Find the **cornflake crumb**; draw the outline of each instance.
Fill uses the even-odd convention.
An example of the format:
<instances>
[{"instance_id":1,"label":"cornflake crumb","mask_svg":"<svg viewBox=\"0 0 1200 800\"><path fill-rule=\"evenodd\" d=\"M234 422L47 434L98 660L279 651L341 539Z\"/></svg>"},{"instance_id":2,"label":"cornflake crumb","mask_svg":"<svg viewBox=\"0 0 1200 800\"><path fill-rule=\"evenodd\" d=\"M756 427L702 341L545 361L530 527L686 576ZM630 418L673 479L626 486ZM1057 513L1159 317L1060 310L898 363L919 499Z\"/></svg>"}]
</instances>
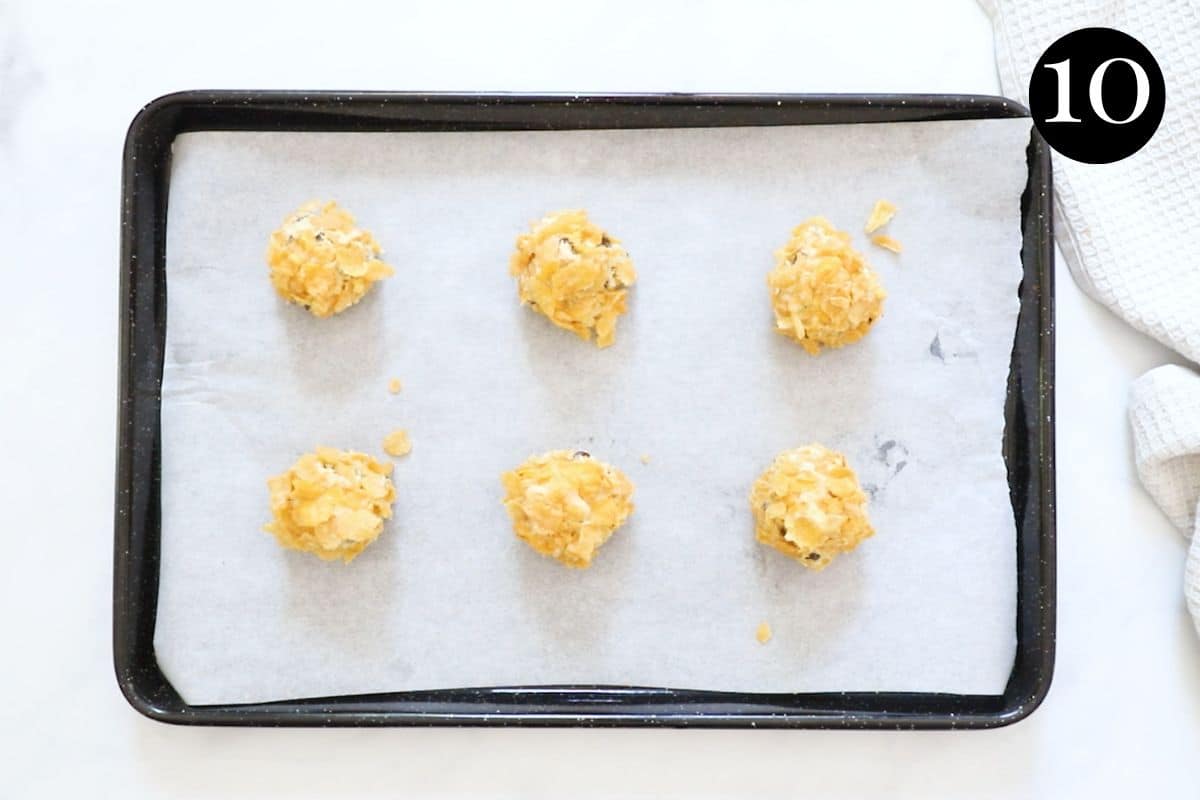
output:
<instances>
[{"instance_id":1,"label":"cornflake crumb","mask_svg":"<svg viewBox=\"0 0 1200 800\"><path fill-rule=\"evenodd\" d=\"M897 210L897 206L886 200L881 199L876 201L865 227L865 232L869 234L874 232L888 223L894 216Z\"/></svg>"},{"instance_id":2,"label":"cornflake crumb","mask_svg":"<svg viewBox=\"0 0 1200 800\"><path fill-rule=\"evenodd\" d=\"M402 388L402 382L397 378L392 378L388 384L388 389L391 394L396 394L400 392Z\"/></svg>"},{"instance_id":3,"label":"cornflake crumb","mask_svg":"<svg viewBox=\"0 0 1200 800\"><path fill-rule=\"evenodd\" d=\"M634 485L619 469L593 458L584 451L559 450L531 457L515 469L502 475L501 479L505 492L504 505L511 518L515 535L540 554L553 558L570 567L587 568L597 551L626 520L635 508L631 501Z\"/></svg>"},{"instance_id":4,"label":"cornflake crumb","mask_svg":"<svg viewBox=\"0 0 1200 800\"><path fill-rule=\"evenodd\" d=\"M772 631L770 625L765 621L760 623L756 631L756 639L761 644L766 644L772 637Z\"/></svg>"},{"instance_id":5,"label":"cornflake crumb","mask_svg":"<svg viewBox=\"0 0 1200 800\"><path fill-rule=\"evenodd\" d=\"M301 305L318 318L324 318L340 312L362 299L375 282L394 274L393 268L380 259L381 247L369 232L357 227L352 215L332 201L322 204L312 200L287 217L280 228L271 234L266 255L272 282L279 295L287 301Z\"/></svg>"},{"instance_id":6,"label":"cornflake crumb","mask_svg":"<svg viewBox=\"0 0 1200 800\"><path fill-rule=\"evenodd\" d=\"M640 460L642 464L647 465L651 462L651 456L647 454L640 455Z\"/></svg>"},{"instance_id":7,"label":"cornflake crumb","mask_svg":"<svg viewBox=\"0 0 1200 800\"><path fill-rule=\"evenodd\" d=\"M874 532L867 515L867 498L843 455L817 444L781 452L753 485L749 499L756 526L756 539L799 561L804 567L819 571L828 565L837 554L850 551Z\"/></svg>"},{"instance_id":8,"label":"cornflake crumb","mask_svg":"<svg viewBox=\"0 0 1200 800\"><path fill-rule=\"evenodd\" d=\"M887 235L881 234L876 234L871 239L872 243L882 248L898 254L902 252L902 245L895 239Z\"/></svg>"},{"instance_id":9,"label":"cornflake crumb","mask_svg":"<svg viewBox=\"0 0 1200 800\"><path fill-rule=\"evenodd\" d=\"M571 331L584 340L590 340L594 331L597 346L603 348L614 344L616 319L626 311L627 290L636 281L636 273L628 254L618 241L590 221L583 209L551 213L533 225L530 232L519 235L510 263L510 274L517 278L519 299L560 327Z\"/></svg>"},{"instance_id":10,"label":"cornflake crumb","mask_svg":"<svg viewBox=\"0 0 1200 800\"><path fill-rule=\"evenodd\" d=\"M287 471L268 480L273 520L263 527L284 547L312 553L324 560L341 559L348 563L380 535L386 519L390 518L395 492L389 476L393 465L377 461L366 454L319 446L315 452L303 455Z\"/></svg>"},{"instance_id":11,"label":"cornflake crumb","mask_svg":"<svg viewBox=\"0 0 1200 800\"><path fill-rule=\"evenodd\" d=\"M818 355L823 347L835 348L859 341L882 314L886 294L877 277L860 253L851 246L849 233L835 229L825 217L814 217L796 226L787 244L775 253L776 267L766 276L778 332L798 342L809 354Z\"/></svg>"},{"instance_id":12,"label":"cornflake crumb","mask_svg":"<svg viewBox=\"0 0 1200 800\"><path fill-rule=\"evenodd\" d=\"M395 457L400 457L408 454L413 449L406 430L402 429L398 429L385 436L383 443L383 449L389 455Z\"/></svg>"}]
</instances>

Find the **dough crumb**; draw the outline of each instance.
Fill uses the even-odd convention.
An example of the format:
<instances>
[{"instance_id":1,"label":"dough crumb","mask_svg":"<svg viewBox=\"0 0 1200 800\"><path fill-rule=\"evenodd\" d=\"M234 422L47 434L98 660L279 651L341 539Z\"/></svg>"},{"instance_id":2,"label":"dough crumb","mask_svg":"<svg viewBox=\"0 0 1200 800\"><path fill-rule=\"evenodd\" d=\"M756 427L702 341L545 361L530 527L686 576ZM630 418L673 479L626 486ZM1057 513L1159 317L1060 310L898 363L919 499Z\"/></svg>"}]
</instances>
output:
<instances>
[{"instance_id":1,"label":"dough crumb","mask_svg":"<svg viewBox=\"0 0 1200 800\"><path fill-rule=\"evenodd\" d=\"M392 394L396 394L400 392L402 388L402 382L397 378L392 378L388 384L388 391Z\"/></svg>"},{"instance_id":2,"label":"dough crumb","mask_svg":"<svg viewBox=\"0 0 1200 800\"><path fill-rule=\"evenodd\" d=\"M756 539L799 561L805 567L818 571L824 569L837 554L850 551L875 533L867 516L867 498L843 455L817 444L781 452L753 485L749 499L756 526Z\"/></svg>"},{"instance_id":3,"label":"dough crumb","mask_svg":"<svg viewBox=\"0 0 1200 800\"><path fill-rule=\"evenodd\" d=\"M389 455L395 457L400 457L406 455L413 449L407 431L403 429L398 429L385 436L383 443L383 449Z\"/></svg>"},{"instance_id":4,"label":"dough crumb","mask_svg":"<svg viewBox=\"0 0 1200 800\"><path fill-rule=\"evenodd\" d=\"M770 625L765 621L760 623L756 631L756 639L761 644L766 644L772 637L772 631Z\"/></svg>"},{"instance_id":5,"label":"dough crumb","mask_svg":"<svg viewBox=\"0 0 1200 800\"><path fill-rule=\"evenodd\" d=\"M618 241L590 221L583 209L551 213L533 225L531 231L520 235L510 262L510 274L517 279L519 299L560 327L571 331L584 340L590 340L594 332L598 348L609 347L615 340L616 319L626 311L627 290L636 281L636 273L628 254Z\"/></svg>"},{"instance_id":6,"label":"dough crumb","mask_svg":"<svg viewBox=\"0 0 1200 800\"><path fill-rule=\"evenodd\" d=\"M312 553L324 560L341 559L348 563L380 535L386 519L390 518L395 492L389 476L393 465L379 462L365 454L319 446L315 452L303 455L287 471L268 480L273 520L263 527L284 547Z\"/></svg>"},{"instance_id":7,"label":"dough crumb","mask_svg":"<svg viewBox=\"0 0 1200 800\"><path fill-rule=\"evenodd\" d=\"M272 282L278 294L286 300L303 306L319 319L341 312L363 298L375 282L394 274L394 269L380 259L381 247L369 232L357 227L352 215L332 201L323 204L312 200L287 217L280 228L271 234L266 257Z\"/></svg>"},{"instance_id":8,"label":"dough crumb","mask_svg":"<svg viewBox=\"0 0 1200 800\"><path fill-rule=\"evenodd\" d=\"M851 246L849 233L835 229L824 217L814 217L795 227L786 245L775 253L776 265L766 278L775 315L777 332L796 341L811 355L818 355L823 347L837 348L860 340L882 314L886 294L875 274L860 253Z\"/></svg>"},{"instance_id":9,"label":"dough crumb","mask_svg":"<svg viewBox=\"0 0 1200 800\"><path fill-rule=\"evenodd\" d=\"M897 210L897 206L886 200L881 199L876 201L865 227L865 232L871 234L888 223L894 216Z\"/></svg>"},{"instance_id":10,"label":"dough crumb","mask_svg":"<svg viewBox=\"0 0 1200 800\"><path fill-rule=\"evenodd\" d=\"M635 508L631 500L634 485L619 469L593 458L585 451L558 450L531 457L515 469L502 475L501 479L505 492L504 505L511 518L515 535L540 554L553 558L570 567L587 568L597 551L626 520Z\"/></svg>"},{"instance_id":11,"label":"dough crumb","mask_svg":"<svg viewBox=\"0 0 1200 800\"><path fill-rule=\"evenodd\" d=\"M640 455L640 460L642 464L646 465L650 464L651 460L651 456L647 454Z\"/></svg>"},{"instance_id":12,"label":"dough crumb","mask_svg":"<svg viewBox=\"0 0 1200 800\"><path fill-rule=\"evenodd\" d=\"M871 238L872 243L882 248L898 254L902 252L902 244L895 239L889 236L882 234L877 234Z\"/></svg>"}]
</instances>

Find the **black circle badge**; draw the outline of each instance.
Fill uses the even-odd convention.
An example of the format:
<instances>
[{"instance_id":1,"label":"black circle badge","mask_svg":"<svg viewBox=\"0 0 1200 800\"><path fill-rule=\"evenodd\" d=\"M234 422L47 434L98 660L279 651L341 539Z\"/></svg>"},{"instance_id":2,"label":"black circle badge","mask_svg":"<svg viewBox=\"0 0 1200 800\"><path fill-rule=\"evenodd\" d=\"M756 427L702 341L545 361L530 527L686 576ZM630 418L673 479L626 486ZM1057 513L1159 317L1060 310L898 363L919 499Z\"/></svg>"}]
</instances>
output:
<instances>
[{"instance_id":1,"label":"black circle badge","mask_svg":"<svg viewBox=\"0 0 1200 800\"><path fill-rule=\"evenodd\" d=\"M1029 84L1029 105L1034 124L1047 142L1055 151L1078 161L1096 164L1115 162L1135 153L1149 141L1159 125L1165 107L1165 85L1160 67L1147 48L1131 36L1110 28L1085 28L1067 34L1050 45L1035 65Z\"/></svg>"}]
</instances>

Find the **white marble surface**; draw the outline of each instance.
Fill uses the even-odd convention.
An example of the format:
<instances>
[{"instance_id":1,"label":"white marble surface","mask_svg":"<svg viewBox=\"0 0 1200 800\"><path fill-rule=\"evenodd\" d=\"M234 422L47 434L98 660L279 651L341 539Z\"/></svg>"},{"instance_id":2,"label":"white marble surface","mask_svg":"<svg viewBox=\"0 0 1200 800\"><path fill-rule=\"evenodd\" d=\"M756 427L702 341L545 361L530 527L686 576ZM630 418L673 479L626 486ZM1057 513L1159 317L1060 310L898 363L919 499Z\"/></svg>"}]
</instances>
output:
<instances>
[{"instance_id":1,"label":"white marble surface","mask_svg":"<svg viewBox=\"0 0 1200 800\"><path fill-rule=\"evenodd\" d=\"M542 7L289 3L272 13L245 2L78 4L0 1L0 217L6 230L0 277L10 296L0 323L0 494L5 507L5 556L0 563L0 607L6 610L0 683L7 691L0 719L0 795L7 797L199 797L535 796L568 789L573 796L949 797L1115 796L1196 797L1194 760L1200 749L1200 649L1180 597L1184 543L1136 483L1124 415L1128 384L1139 372L1173 358L1079 294L1061 265L1058 271L1059 655L1054 685L1042 709L1013 728L973 733L381 730L292 731L170 728L138 717L120 697L110 667L110 568L117 334L117 255L120 148L126 125L143 101L185 88L286 88L619 91L996 91L990 27L969 0L911 3L685 3Z\"/></svg>"}]
</instances>

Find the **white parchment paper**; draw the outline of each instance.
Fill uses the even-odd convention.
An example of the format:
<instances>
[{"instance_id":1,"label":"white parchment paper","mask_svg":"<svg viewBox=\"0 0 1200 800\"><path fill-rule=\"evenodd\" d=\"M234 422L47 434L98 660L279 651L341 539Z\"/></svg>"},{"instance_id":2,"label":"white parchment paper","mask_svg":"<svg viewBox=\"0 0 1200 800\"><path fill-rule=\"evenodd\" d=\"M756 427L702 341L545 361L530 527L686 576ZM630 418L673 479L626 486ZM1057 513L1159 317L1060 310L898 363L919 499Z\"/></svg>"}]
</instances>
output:
<instances>
[{"instance_id":1,"label":"white parchment paper","mask_svg":"<svg viewBox=\"0 0 1200 800\"><path fill-rule=\"evenodd\" d=\"M899 690L1000 693L1010 672L1015 648L1015 530L1001 455L1005 386L1020 282L1019 197L1025 182L1026 119L818 127L531 133L190 133L175 141L168 225L168 331L162 402L162 560L155 646L161 667L187 702L199 704L428 688L573 682L755 691ZM395 427L409 428L415 450L396 464L396 515L377 542L349 566L283 550L261 528L269 516L265 480L320 443L381 454L381 439ZM640 274L614 347L600 351L518 305L506 264L517 234L546 211L581 206L628 247ZM861 343L814 358L774 332L764 276L793 225L817 213L852 231L889 290L884 317ZM636 512L586 571L567 570L516 541L501 503L500 474L534 452L579 447L623 468L636 483ZM815 441L844 451L873 496L870 513L878 534L820 574L754 543L746 493L779 450ZM275 297L264 262L267 236L293 208L313 198L337 199L377 236L398 273L345 314L321 321ZM889 231L906 246L900 257L868 245L861 227L877 197L900 205ZM775 630L765 647L754 639L762 620ZM392 375L405 382L401 395L386 391Z\"/></svg>"}]
</instances>

